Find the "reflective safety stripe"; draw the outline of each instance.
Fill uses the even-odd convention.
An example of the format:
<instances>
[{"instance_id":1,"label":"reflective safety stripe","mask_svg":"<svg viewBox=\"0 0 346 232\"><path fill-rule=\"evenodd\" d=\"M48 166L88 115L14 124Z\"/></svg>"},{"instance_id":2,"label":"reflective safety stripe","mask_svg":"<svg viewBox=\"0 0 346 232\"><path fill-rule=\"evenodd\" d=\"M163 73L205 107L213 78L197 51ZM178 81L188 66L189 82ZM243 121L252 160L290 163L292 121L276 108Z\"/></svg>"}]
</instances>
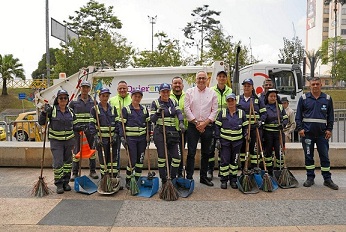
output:
<instances>
[{"instance_id":1,"label":"reflective safety stripe","mask_svg":"<svg viewBox=\"0 0 346 232\"><path fill-rule=\"evenodd\" d=\"M306 166L306 169L311 170L315 169L315 165L310 165Z\"/></svg>"},{"instance_id":2,"label":"reflective safety stripe","mask_svg":"<svg viewBox=\"0 0 346 232\"><path fill-rule=\"evenodd\" d=\"M77 113L75 114L76 116L76 123L87 123L91 122L91 117L90 113Z\"/></svg>"},{"instance_id":3,"label":"reflective safety stripe","mask_svg":"<svg viewBox=\"0 0 346 232\"><path fill-rule=\"evenodd\" d=\"M179 167L181 159L180 161L180 159L172 158L172 161L171 166L173 167L177 167L175 168Z\"/></svg>"},{"instance_id":4,"label":"reflective safety stripe","mask_svg":"<svg viewBox=\"0 0 346 232\"><path fill-rule=\"evenodd\" d=\"M330 171L330 167L321 167L321 171L324 172L329 172Z\"/></svg>"},{"instance_id":5,"label":"reflective safety stripe","mask_svg":"<svg viewBox=\"0 0 346 232\"><path fill-rule=\"evenodd\" d=\"M318 123L322 123L326 124L327 122L327 120L323 119L308 118L303 118L303 120L301 121L305 122Z\"/></svg>"},{"instance_id":6,"label":"reflective safety stripe","mask_svg":"<svg viewBox=\"0 0 346 232\"><path fill-rule=\"evenodd\" d=\"M162 168L166 166L165 165L166 159L162 158L158 158L158 167Z\"/></svg>"},{"instance_id":7,"label":"reflective safety stripe","mask_svg":"<svg viewBox=\"0 0 346 232\"><path fill-rule=\"evenodd\" d=\"M175 127L175 117L164 117L164 120L165 126L171 126ZM156 123L156 125L160 125L163 126L163 124L162 117L159 117ZM159 101L157 100L155 100L156 107L159 108L160 106ZM155 111L151 111L151 113L156 113Z\"/></svg>"}]
</instances>

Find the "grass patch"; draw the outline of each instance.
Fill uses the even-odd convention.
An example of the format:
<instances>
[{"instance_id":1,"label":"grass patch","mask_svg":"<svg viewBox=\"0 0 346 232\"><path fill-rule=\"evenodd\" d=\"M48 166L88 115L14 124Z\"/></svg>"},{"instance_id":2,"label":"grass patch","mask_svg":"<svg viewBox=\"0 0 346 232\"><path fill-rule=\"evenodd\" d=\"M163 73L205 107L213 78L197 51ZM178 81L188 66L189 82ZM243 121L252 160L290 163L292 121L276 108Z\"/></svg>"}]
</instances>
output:
<instances>
[{"instance_id":1,"label":"grass patch","mask_svg":"<svg viewBox=\"0 0 346 232\"><path fill-rule=\"evenodd\" d=\"M25 93L27 98L29 97L33 98L34 90L27 88L9 88L8 91L8 95L0 95L0 112L1 112L6 109L22 109L24 103L24 109L33 109L35 108L34 101L24 100L19 100L19 98L18 94L21 93Z\"/></svg>"}]
</instances>

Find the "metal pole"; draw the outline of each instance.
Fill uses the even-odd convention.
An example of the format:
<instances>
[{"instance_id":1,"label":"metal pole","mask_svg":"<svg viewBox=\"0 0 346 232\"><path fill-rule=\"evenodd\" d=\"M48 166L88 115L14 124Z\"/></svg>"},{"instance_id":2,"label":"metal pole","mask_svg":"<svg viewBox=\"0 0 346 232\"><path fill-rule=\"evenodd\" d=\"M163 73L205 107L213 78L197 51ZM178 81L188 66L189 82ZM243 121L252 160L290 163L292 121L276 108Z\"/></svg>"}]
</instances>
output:
<instances>
[{"instance_id":1,"label":"metal pole","mask_svg":"<svg viewBox=\"0 0 346 232\"><path fill-rule=\"evenodd\" d=\"M47 87L51 86L50 85L50 59L49 42L49 0L46 0L46 61L47 79Z\"/></svg>"},{"instance_id":2,"label":"metal pole","mask_svg":"<svg viewBox=\"0 0 346 232\"><path fill-rule=\"evenodd\" d=\"M334 51L333 66L334 72L332 72L332 77L334 78L336 77L335 73L336 57L337 40L337 0L334 1L334 6L335 22L335 30L334 47Z\"/></svg>"},{"instance_id":3,"label":"metal pole","mask_svg":"<svg viewBox=\"0 0 346 232\"><path fill-rule=\"evenodd\" d=\"M148 16L149 20L149 21L152 25L152 50L151 48L153 54L153 47L154 49L153 43L154 39L153 38L154 36L153 27L156 22L157 18L157 14L155 17Z\"/></svg>"}]
</instances>

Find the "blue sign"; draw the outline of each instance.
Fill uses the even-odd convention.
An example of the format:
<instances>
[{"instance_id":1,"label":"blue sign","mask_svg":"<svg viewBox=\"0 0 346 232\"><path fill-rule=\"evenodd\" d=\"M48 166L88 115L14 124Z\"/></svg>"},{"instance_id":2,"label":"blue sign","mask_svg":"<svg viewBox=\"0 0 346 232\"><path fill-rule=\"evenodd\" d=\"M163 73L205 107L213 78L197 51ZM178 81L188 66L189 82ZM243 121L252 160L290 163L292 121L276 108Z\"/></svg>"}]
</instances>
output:
<instances>
[{"instance_id":1,"label":"blue sign","mask_svg":"<svg viewBox=\"0 0 346 232\"><path fill-rule=\"evenodd\" d=\"M24 93L20 93L18 94L19 100L25 100L26 98L26 94Z\"/></svg>"}]
</instances>

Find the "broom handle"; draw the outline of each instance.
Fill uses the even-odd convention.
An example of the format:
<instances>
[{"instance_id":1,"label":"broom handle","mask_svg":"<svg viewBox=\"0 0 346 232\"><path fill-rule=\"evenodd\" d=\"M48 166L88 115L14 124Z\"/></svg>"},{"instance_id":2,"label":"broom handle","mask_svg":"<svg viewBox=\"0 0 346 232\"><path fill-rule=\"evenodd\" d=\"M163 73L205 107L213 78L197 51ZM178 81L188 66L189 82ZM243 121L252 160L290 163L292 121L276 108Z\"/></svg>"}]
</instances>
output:
<instances>
[{"instance_id":1,"label":"broom handle","mask_svg":"<svg viewBox=\"0 0 346 232\"><path fill-rule=\"evenodd\" d=\"M150 138L149 133L149 122L146 123L147 125L146 124L147 128L146 141L147 143L146 154L148 162L148 170L149 174L151 172L150 161L149 145L150 142L148 142Z\"/></svg>"},{"instance_id":2,"label":"broom handle","mask_svg":"<svg viewBox=\"0 0 346 232\"><path fill-rule=\"evenodd\" d=\"M40 178L42 178L43 174L43 168L44 162L45 152L46 136L47 132L48 118L48 113L46 113L45 122L44 128L43 141L43 148L41 162L41 167Z\"/></svg>"},{"instance_id":3,"label":"broom handle","mask_svg":"<svg viewBox=\"0 0 346 232\"><path fill-rule=\"evenodd\" d=\"M163 130L164 145L164 149L166 161L166 167L167 175L167 179L170 179L170 177L168 158L167 146L166 141L166 132L164 120L164 110L162 110L161 113L162 122Z\"/></svg>"},{"instance_id":4,"label":"broom handle","mask_svg":"<svg viewBox=\"0 0 346 232\"><path fill-rule=\"evenodd\" d=\"M94 104L95 111L96 117L96 119L98 127L98 132L101 142L102 140L102 134L100 130L100 124L98 112L99 111L98 107L96 103L96 93L95 91ZM108 171L107 168L106 160L104 152L104 148L105 147L101 146L102 155L104 163L104 171L106 172Z\"/></svg>"},{"instance_id":5,"label":"broom handle","mask_svg":"<svg viewBox=\"0 0 346 232\"><path fill-rule=\"evenodd\" d=\"M111 178L113 178L113 155L112 142L111 127L110 125L109 128L109 133L110 139L109 137L110 150L110 154L111 170Z\"/></svg>"},{"instance_id":6,"label":"broom handle","mask_svg":"<svg viewBox=\"0 0 346 232\"><path fill-rule=\"evenodd\" d=\"M185 149L184 148L185 143L184 142L184 135L182 132L181 137L182 143L181 141L182 145L182 155L183 169L183 178L185 179L186 176L185 169L184 154Z\"/></svg>"},{"instance_id":7,"label":"broom handle","mask_svg":"<svg viewBox=\"0 0 346 232\"><path fill-rule=\"evenodd\" d=\"M285 157L285 148L283 144L282 132L283 131L279 130L279 138L280 144L282 151L283 154L282 155L283 162L284 166L284 168L286 168ZM279 127L281 124L280 120L279 109L278 103L276 100L276 107L277 113L278 123ZM281 168L281 162L280 164L280 170ZM281 153L280 155L280 160L281 158Z\"/></svg>"},{"instance_id":8,"label":"broom handle","mask_svg":"<svg viewBox=\"0 0 346 232\"><path fill-rule=\"evenodd\" d=\"M248 162L249 146L249 142L251 130L251 123L252 109L251 104L252 106L252 98L250 98L250 103L249 114L248 127L248 131L246 141L246 146L245 150L246 154L245 159L245 163L244 170L247 171L248 169Z\"/></svg>"},{"instance_id":9,"label":"broom handle","mask_svg":"<svg viewBox=\"0 0 346 232\"><path fill-rule=\"evenodd\" d=\"M122 108L120 100L119 99L120 114L121 118L121 122L123 131L123 135L126 142L127 142L126 132L125 129L124 120L122 112ZM133 172L132 167L131 158L128 150L128 146L126 143L125 150L128 157L129 166L131 170L131 176Z\"/></svg>"},{"instance_id":10,"label":"broom handle","mask_svg":"<svg viewBox=\"0 0 346 232\"><path fill-rule=\"evenodd\" d=\"M80 149L79 153L80 151L79 164L79 169L78 174L79 172L79 176L81 176L81 170L82 156L82 150L83 138L83 134L85 133L81 132L80 133Z\"/></svg>"}]
</instances>

